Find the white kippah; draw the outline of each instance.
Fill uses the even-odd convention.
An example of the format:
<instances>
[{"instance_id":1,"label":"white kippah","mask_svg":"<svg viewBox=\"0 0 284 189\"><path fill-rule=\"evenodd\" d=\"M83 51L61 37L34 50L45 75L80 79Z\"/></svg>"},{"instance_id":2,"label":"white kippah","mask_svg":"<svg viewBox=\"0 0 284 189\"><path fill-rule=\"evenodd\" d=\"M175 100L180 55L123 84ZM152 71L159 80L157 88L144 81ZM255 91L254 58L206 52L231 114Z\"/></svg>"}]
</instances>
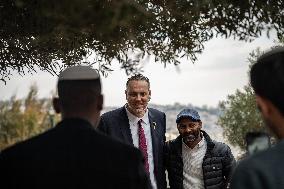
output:
<instances>
[{"instance_id":1,"label":"white kippah","mask_svg":"<svg viewBox=\"0 0 284 189\"><path fill-rule=\"evenodd\" d=\"M89 66L83 66L77 65L79 66L75 66L69 67L64 70L59 74L59 78L58 79L59 81L66 80L89 80L98 79L99 77L99 73L94 69Z\"/></svg>"}]
</instances>

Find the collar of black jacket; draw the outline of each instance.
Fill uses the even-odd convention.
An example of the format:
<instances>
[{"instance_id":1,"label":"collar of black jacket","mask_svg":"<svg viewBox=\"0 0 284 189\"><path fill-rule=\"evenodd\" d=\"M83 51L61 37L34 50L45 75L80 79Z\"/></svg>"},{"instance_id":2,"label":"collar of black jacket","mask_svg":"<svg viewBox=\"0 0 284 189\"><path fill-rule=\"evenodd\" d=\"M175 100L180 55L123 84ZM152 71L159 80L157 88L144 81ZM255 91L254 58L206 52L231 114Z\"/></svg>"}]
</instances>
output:
<instances>
[{"instance_id":1,"label":"collar of black jacket","mask_svg":"<svg viewBox=\"0 0 284 189\"><path fill-rule=\"evenodd\" d=\"M210 149L213 149L215 145L213 141L210 137L205 131L201 130L201 132L205 139L207 143L207 147Z\"/></svg>"},{"instance_id":2,"label":"collar of black jacket","mask_svg":"<svg viewBox=\"0 0 284 189\"><path fill-rule=\"evenodd\" d=\"M93 129L94 131L94 128L89 121L86 120L81 118L66 118L64 119L58 123L55 127L66 127L71 128L88 129Z\"/></svg>"}]
</instances>

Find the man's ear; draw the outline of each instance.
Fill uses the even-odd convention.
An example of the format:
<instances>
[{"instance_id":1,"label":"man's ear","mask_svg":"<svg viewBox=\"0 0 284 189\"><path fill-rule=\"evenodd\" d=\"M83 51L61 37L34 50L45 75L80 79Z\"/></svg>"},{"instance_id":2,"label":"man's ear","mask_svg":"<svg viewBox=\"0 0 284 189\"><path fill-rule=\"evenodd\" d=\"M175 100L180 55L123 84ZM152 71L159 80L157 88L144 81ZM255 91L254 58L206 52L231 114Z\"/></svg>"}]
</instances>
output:
<instances>
[{"instance_id":1,"label":"man's ear","mask_svg":"<svg viewBox=\"0 0 284 189\"><path fill-rule=\"evenodd\" d=\"M125 98L127 101L127 90L125 90Z\"/></svg>"},{"instance_id":2,"label":"man's ear","mask_svg":"<svg viewBox=\"0 0 284 189\"><path fill-rule=\"evenodd\" d=\"M56 113L60 113L61 111L60 104L59 100L60 101L58 97L54 97L52 101L53 105L53 107Z\"/></svg>"},{"instance_id":3,"label":"man's ear","mask_svg":"<svg viewBox=\"0 0 284 189\"><path fill-rule=\"evenodd\" d=\"M151 99L151 90L149 88L149 97L148 101L152 100Z\"/></svg>"},{"instance_id":4,"label":"man's ear","mask_svg":"<svg viewBox=\"0 0 284 189\"><path fill-rule=\"evenodd\" d=\"M202 121L199 121L199 127L201 130L202 126Z\"/></svg>"},{"instance_id":5,"label":"man's ear","mask_svg":"<svg viewBox=\"0 0 284 189\"><path fill-rule=\"evenodd\" d=\"M104 98L102 94L100 94L99 96L98 94L97 103L97 108L100 112L103 108L103 106Z\"/></svg>"},{"instance_id":6,"label":"man's ear","mask_svg":"<svg viewBox=\"0 0 284 189\"><path fill-rule=\"evenodd\" d=\"M177 124L177 128L179 131L179 124Z\"/></svg>"},{"instance_id":7,"label":"man's ear","mask_svg":"<svg viewBox=\"0 0 284 189\"><path fill-rule=\"evenodd\" d=\"M256 102L260 110L264 117L268 117L270 115L271 111L271 102L268 100L258 95L256 95Z\"/></svg>"}]
</instances>

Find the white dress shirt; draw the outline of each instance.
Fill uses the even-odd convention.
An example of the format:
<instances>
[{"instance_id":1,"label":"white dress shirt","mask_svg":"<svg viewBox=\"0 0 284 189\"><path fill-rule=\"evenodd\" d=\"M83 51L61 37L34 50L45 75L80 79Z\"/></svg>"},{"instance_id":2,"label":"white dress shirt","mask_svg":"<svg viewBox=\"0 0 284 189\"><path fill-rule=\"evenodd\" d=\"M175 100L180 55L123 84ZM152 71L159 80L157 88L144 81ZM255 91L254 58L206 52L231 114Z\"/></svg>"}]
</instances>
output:
<instances>
[{"instance_id":1,"label":"white dress shirt","mask_svg":"<svg viewBox=\"0 0 284 189\"><path fill-rule=\"evenodd\" d=\"M148 116L148 109L142 118L140 118L137 117L128 111L126 107L125 107L127 114L129 122L130 128L134 146L138 148L139 148L139 142L138 125L138 121L141 119L142 119L142 127L143 127L147 145L148 161L149 166L149 170L150 178L153 189L157 189L156 180L155 181L154 170L154 161L152 144L152 140L150 124Z\"/></svg>"},{"instance_id":2,"label":"white dress shirt","mask_svg":"<svg viewBox=\"0 0 284 189\"><path fill-rule=\"evenodd\" d=\"M183 183L184 189L204 189L203 171L202 166L203 161L207 148L207 144L203 136L201 140L193 149L192 149L187 146L183 141L182 144L182 148L183 168Z\"/></svg>"}]
</instances>

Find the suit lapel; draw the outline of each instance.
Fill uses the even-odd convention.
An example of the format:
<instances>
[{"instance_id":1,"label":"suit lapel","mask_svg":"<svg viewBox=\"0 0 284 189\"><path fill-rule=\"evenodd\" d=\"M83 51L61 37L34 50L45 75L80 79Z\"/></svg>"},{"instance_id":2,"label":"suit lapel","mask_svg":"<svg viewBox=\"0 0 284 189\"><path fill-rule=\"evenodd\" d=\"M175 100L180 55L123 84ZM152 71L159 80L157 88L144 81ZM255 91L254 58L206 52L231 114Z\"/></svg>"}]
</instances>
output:
<instances>
[{"instance_id":1,"label":"suit lapel","mask_svg":"<svg viewBox=\"0 0 284 189\"><path fill-rule=\"evenodd\" d=\"M159 137L157 131L158 131L156 127L157 121L156 123L155 117L151 110L149 108L148 111L148 116L150 124L151 131L152 143L152 148L154 160L154 166L155 170L153 171L157 170L158 160L158 155L159 151L158 147L159 141Z\"/></svg>"},{"instance_id":2,"label":"suit lapel","mask_svg":"<svg viewBox=\"0 0 284 189\"><path fill-rule=\"evenodd\" d=\"M133 145L133 141L130 128L128 117L126 112L125 107L122 107L120 112L121 122L119 123L122 136L123 136L123 140L128 144Z\"/></svg>"},{"instance_id":3,"label":"suit lapel","mask_svg":"<svg viewBox=\"0 0 284 189\"><path fill-rule=\"evenodd\" d=\"M174 144L175 147L173 148L176 150L176 154L177 153L179 158L182 158L182 137L179 135L175 141Z\"/></svg>"}]
</instances>

